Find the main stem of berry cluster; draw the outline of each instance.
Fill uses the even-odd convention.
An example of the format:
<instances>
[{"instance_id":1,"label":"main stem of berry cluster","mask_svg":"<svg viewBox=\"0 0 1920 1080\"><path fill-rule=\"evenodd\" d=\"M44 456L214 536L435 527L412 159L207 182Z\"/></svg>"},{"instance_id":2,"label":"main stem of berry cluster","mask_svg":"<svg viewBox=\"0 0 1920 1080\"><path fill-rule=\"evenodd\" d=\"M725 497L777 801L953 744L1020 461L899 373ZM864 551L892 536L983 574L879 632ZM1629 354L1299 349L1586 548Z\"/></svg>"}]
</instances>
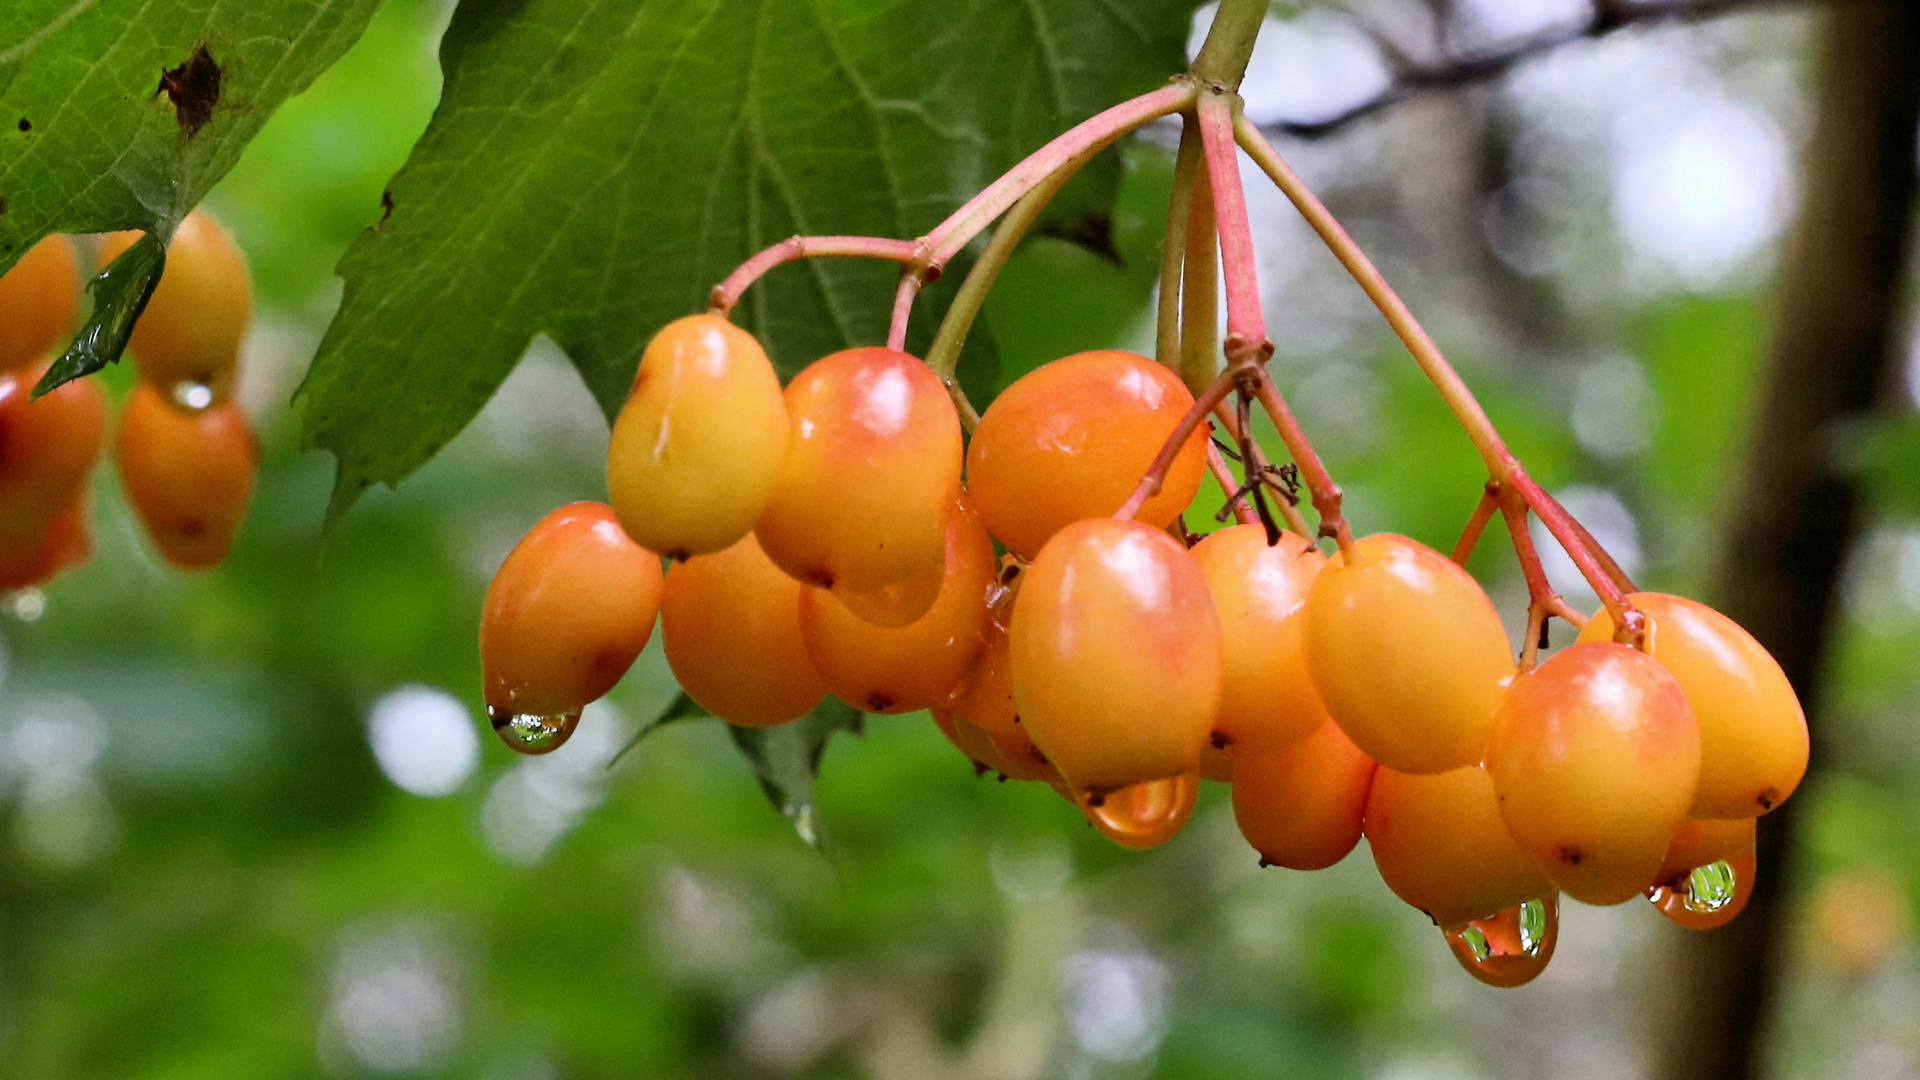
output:
<instances>
[{"instance_id":1,"label":"main stem of berry cluster","mask_svg":"<svg viewBox=\"0 0 1920 1080\"><path fill-rule=\"evenodd\" d=\"M968 430L979 418L955 375L961 348L994 280L1050 199L1085 163L1123 136L1152 121L1178 114L1184 126L1175 162L1159 282L1156 347L1159 361L1178 372L1196 398L1116 516L1129 518L1158 491L1177 452L1203 424L1227 436L1209 447L1209 466L1239 521L1263 521L1273 542L1281 528L1334 540L1341 552L1351 552L1352 536L1341 510L1342 495L1264 366L1275 350L1265 326L1240 166L1243 152L1290 201L1367 295L1439 393L1481 456L1490 478L1452 556L1463 564L1496 512L1505 524L1529 589L1529 618L1520 667L1531 668L1550 616L1581 626L1586 620L1551 588L1528 530L1534 516L1571 558L1612 616L1618 639L1644 648L1645 621L1626 599L1635 586L1591 534L1526 473L1468 387L1372 262L1245 114L1237 91L1266 12L1268 0L1224 0L1193 66L1165 87L1116 105L1070 129L1014 166L925 235L912 240L859 236L795 236L755 254L712 290L711 310L728 315L747 287L778 264L811 257L848 256L888 259L902 266L887 339L890 348L903 349L911 310L920 290L994 221L1000 221L949 306L924 359L947 387ZM1250 414L1254 402L1267 414L1291 460L1290 468L1270 464L1255 437ZM1315 510L1319 527L1311 534L1297 506L1296 477ZM1218 336L1219 287L1225 284L1226 333ZM1226 454L1240 462L1245 482L1234 483ZM1273 519L1268 495L1282 515Z\"/></svg>"}]
</instances>

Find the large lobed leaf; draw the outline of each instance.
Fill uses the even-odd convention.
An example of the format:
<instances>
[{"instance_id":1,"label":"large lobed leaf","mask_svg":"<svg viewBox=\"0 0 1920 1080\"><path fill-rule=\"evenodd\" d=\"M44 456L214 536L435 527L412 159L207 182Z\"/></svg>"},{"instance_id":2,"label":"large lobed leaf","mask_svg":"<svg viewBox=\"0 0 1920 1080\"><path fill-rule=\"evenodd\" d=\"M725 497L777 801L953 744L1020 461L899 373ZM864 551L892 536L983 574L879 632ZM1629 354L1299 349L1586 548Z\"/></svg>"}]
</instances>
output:
<instances>
[{"instance_id":1,"label":"large lobed leaf","mask_svg":"<svg viewBox=\"0 0 1920 1080\"><path fill-rule=\"evenodd\" d=\"M345 298L303 386L306 439L338 455L335 517L375 481L394 483L427 460L481 409L535 333L548 333L568 352L607 412L617 410L646 339L667 320L703 308L709 288L754 250L798 232L917 236L1009 164L1074 122L1177 71L1193 0L523 0L506 4L466 0L443 39L444 96L430 128L388 190L386 216L344 256ZM739 314L786 372L834 348L882 339L894 269L847 259L780 268L749 293ZM1077 193L1091 211L1112 195L1111 162Z\"/></svg>"}]
</instances>

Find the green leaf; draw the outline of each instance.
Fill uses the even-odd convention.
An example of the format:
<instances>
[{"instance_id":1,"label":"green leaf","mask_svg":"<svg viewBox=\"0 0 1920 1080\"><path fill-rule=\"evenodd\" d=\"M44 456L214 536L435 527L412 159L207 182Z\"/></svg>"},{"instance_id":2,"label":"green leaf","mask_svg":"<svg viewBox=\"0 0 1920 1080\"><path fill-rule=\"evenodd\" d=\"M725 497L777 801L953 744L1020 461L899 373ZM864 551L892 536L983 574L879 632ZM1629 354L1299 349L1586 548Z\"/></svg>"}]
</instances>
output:
<instances>
[{"instance_id":1,"label":"green leaf","mask_svg":"<svg viewBox=\"0 0 1920 1080\"><path fill-rule=\"evenodd\" d=\"M304 88L357 39L380 0L9 0L0 6L0 272L49 232L87 233L136 227L166 238L235 160L283 100ZM96 291L96 309L82 335L90 343L62 359L62 367L98 366L117 358L126 336L106 323L121 319L128 308L105 302L108 283ZM147 265L137 259L125 272Z\"/></svg>"},{"instance_id":2,"label":"green leaf","mask_svg":"<svg viewBox=\"0 0 1920 1080\"><path fill-rule=\"evenodd\" d=\"M146 233L117 258L87 285L94 304L85 325L64 353L51 366L33 390L34 399L71 380L97 372L120 357L127 344L139 315L144 311L163 272L166 253L156 233Z\"/></svg>"},{"instance_id":3,"label":"green leaf","mask_svg":"<svg viewBox=\"0 0 1920 1080\"><path fill-rule=\"evenodd\" d=\"M334 451L340 464L330 521L375 482L395 483L427 460L483 407L535 333L547 333L568 352L609 415L620 405L644 342L669 319L704 308L709 288L754 251L797 232L916 236L1049 136L1105 106L1154 87L1180 68L1193 0L946 0L639 0L622 4L551 0L493 4L466 2L442 39L443 99L431 125L388 191L389 213L342 258L346 295L303 386L306 442ZM882 340L896 268L870 261L837 259L779 268L748 292L738 314L787 372L832 349ZM1104 160L1064 203L1062 213L1083 213L1111 202L1117 163ZM924 340L942 302L936 291L917 310L913 340Z\"/></svg>"},{"instance_id":4,"label":"green leaf","mask_svg":"<svg viewBox=\"0 0 1920 1080\"><path fill-rule=\"evenodd\" d=\"M663 710L638 730L632 737L608 762L606 768L611 769L630 751L649 735L661 728L680 721L711 718L711 714L681 690Z\"/></svg>"},{"instance_id":5,"label":"green leaf","mask_svg":"<svg viewBox=\"0 0 1920 1080\"><path fill-rule=\"evenodd\" d=\"M774 807L787 817L803 840L816 848L822 845L813 796L813 779L818 775L825 748L834 733L844 730L856 735L864 734L864 715L830 695L806 715L790 723L764 728L728 725L729 734L754 769L761 786Z\"/></svg>"}]
</instances>

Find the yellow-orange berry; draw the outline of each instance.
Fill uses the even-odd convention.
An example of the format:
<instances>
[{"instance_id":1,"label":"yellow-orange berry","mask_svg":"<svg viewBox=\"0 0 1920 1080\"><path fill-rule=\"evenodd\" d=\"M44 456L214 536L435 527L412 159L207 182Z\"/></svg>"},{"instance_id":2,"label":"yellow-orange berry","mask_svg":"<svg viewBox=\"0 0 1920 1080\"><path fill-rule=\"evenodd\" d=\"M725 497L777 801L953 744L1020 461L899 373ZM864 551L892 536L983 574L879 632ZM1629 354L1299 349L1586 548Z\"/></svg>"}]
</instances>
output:
<instances>
[{"instance_id":1,"label":"yellow-orange berry","mask_svg":"<svg viewBox=\"0 0 1920 1080\"><path fill-rule=\"evenodd\" d=\"M1208 534L1190 553L1206 577L1221 621L1224 663L1223 694L1213 734L1236 755L1278 747L1311 734L1329 718L1308 673L1303 645L1304 607L1310 586L1328 560L1304 538L1287 532L1271 547L1261 525L1237 525Z\"/></svg>"},{"instance_id":2,"label":"yellow-orange berry","mask_svg":"<svg viewBox=\"0 0 1920 1080\"><path fill-rule=\"evenodd\" d=\"M1200 748L1207 743L1219 702L1222 665L1219 622L1204 577L1185 549L1162 531L1137 521L1097 518L1072 523L1053 535L1025 575L1012 616L1010 652L1013 693L1023 729L1076 790L1101 793L1198 769Z\"/></svg>"},{"instance_id":3,"label":"yellow-orange berry","mask_svg":"<svg viewBox=\"0 0 1920 1080\"><path fill-rule=\"evenodd\" d=\"M1479 762L1514 661L1499 615L1474 579L1444 555L1405 537L1381 533L1355 540L1350 553L1336 554L1314 580L1306 605L1305 652L1312 680L1333 719L1359 747L1385 767L1413 774L1435 774Z\"/></svg>"},{"instance_id":4,"label":"yellow-orange berry","mask_svg":"<svg viewBox=\"0 0 1920 1080\"><path fill-rule=\"evenodd\" d=\"M582 501L558 508L536 523L512 550L490 583L482 614L479 641L484 694L494 728L512 749L541 754L559 747L571 733L583 706L607 693L626 672L647 641L662 601L663 585L659 557L633 544L606 505Z\"/></svg>"},{"instance_id":5,"label":"yellow-orange berry","mask_svg":"<svg viewBox=\"0 0 1920 1080\"><path fill-rule=\"evenodd\" d=\"M1631 647L1607 641L1573 644L1512 682L1487 748L1486 765L1499 795L1501 814L1511 836L1561 890L1589 904L1612 904L1640 895L1657 872L1692 800L1700 765L1700 740L1687 697L1665 667Z\"/></svg>"},{"instance_id":6,"label":"yellow-orange berry","mask_svg":"<svg viewBox=\"0 0 1920 1080\"><path fill-rule=\"evenodd\" d=\"M233 387L241 340L251 316L251 281L244 257L228 233L205 209L195 209L180 223L168 247L165 268L144 312L136 323L128 345L142 377L171 393L178 383L206 385L215 404L226 399ZM106 235L98 252L103 267L139 239L137 231Z\"/></svg>"},{"instance_id":7,"label":"yellow-orange berry","mask_svg":"<svg viewBox=\"0 0 1920 1080\"><path fill-rule=\"evenodd\" d=\"M1475 764L1438 775L1414 776L1382 768L1375 776L1367 805L1365 832L1381 879L1405 902L1427 913L1439 927L1450 929L1473 920L1488 919L1525 902L1553 894L1555 888L1511 837L1501 816L1492 777Z\"/></svg>"},{"instance_id":8,"label":"yellow-orange berry","mask_svg":"<svg viewBox=\"0 0 1920 1080\"><path fill-rule=\"evenodd\" d=\"M221 562L233 546L253 492L258 459L257 442L243 412L231 399L201 410L185 410L170 403L151 383L138 382L121 418L117 449L122 489L161 556L176 567L201 570Z\"/></svg>"},{"instance_id":9,"label":"yellow-orange berry","mask_svg":"<svg viewBox=\"0 0 1920 1080\"><path fill-rule=\"evenodd\" d=\"M1737 818L1758 816L1778 805L1794 791L1805 772L1809 749L1807 726L1798 698L1778 663L1750 634L1714 609L1683 597L1656 593L1632 593L1626 599L1649 620L1648 653L1673 675L1687 695L1700 731L1701 773L1688 816L1696 818ZM1603 607L1580 633L1579 641L1612 641L1614 623Z\"/></svg>"},{"instance_id":10,"label":"yellow-orange berry","mask_svg":"<svg viewBox=\"0 0 1920 1080\"><path fill-rule=\"evenodd\" d=\"M797 580L842 592L864 592L935 571L944 557L946 521L958 497L962 455L960 423L945 386L922 361L897 350L868 346L832 354L812 364L793 379L784 393L792 434L772 497L754 529L760 544L772 562Z\"/></svg>"},{"instance_id":11,"label":"yellow-orange berry","mask_svg":"<svg viewBox=\"0 0 1920 1080\"><path fill-rule=\"evenodd\" d=\"M922 617L897 629L877 626L849 611L833 593L803 585L799 599L803 640L814 667L840 699L871 713L913 712L945 700L980 652L987 613L984 596L994 580L995 563L990 537L963 501L948 518L943 581L936 601Z\"/></svg>"},{"instance_id":12,"label":"yellow-orange berry","mask_svg":"<svg viewBox=\"0 0 1920 1080\"><path fill-rule=\"evenodd\" d=\"M1316 870L1335 865L1353 849L1362 834L1364 812L1377 768L1373 760L1356 747L1335 724L1327 723L1307 737L1273 748L1233 756L1232 803L1235 820L1244 838L1261 855L1262 863L1300 870Z\"/></svg>"},{"instance_id":13,"label":"yellow-orange berry","mask_svg":"<svg viewBox=\"0 0 1920 1080\"><path fill-rule=\"evenodd\" d=\"M770 500L789 441L788 417L778 377L755 337L717 315L701 314L672 321L654 336L643 353L629 397L615 421L608 449L607 475L612 505L630 536L643 547L676 559L719 551L734 544L753 527Z\"/></svg>"},{"instance_id":14,"label":"yellow-orange berry","mask_svg":"<svg viewBox=\"0 0 1920 1080\"><path fill-rule=\"evenodd\" d=\"M45 237L28 250L4 275L0 275L0 373L40 359L72 325L80 303L76 261L67 237L56 234Z\"/></svg>"},{"instance_id":15,"label":"yellow-orange berry","mask_svg":"<svg viewBox=\"0 0 1920 1080\"><path fill-rule=\"evenodd\" d=\"M762 551L752 532L729 548L674 564L667 574L661 612L666 659L683 689L706 710L735 725L771 726L799 718L823 698L828 688L807 657L799 621L800 583L780 571Z\"/></svg>"},{"instance_id":16,"label":"yellow-orange berry","mask_svg":"<svg viewBox=\"0 0 1920 1080\"><path fill-rule=\"evenodd\" d=\"M1073 354L1021 376L992 402L974 432L967 451L968 489L990 532L1015 553L1032 559L1055 533L1071 522L1114 514L1127 499L1194 399L1174 373L1142 356L1116 349ZM1165 527L1186 507L1197 491L1204 466L1206 435L1203 424L1183 445L1169 469L1161 491L1143 504L1135 519L1154 527Z\"/></svg>"}]
</instances>

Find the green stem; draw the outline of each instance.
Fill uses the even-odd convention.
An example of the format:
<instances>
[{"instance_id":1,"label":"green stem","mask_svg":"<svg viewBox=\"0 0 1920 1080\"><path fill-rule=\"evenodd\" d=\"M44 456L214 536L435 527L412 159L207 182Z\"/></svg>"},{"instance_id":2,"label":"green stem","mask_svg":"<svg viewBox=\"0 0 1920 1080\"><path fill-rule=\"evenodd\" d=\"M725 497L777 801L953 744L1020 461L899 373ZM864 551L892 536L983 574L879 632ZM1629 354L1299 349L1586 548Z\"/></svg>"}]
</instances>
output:
<instances>
[{"instance_id":1,"label":"green stem","mask_svg":"<svg viewBox=\"0 0 1920 1080\"><path fill-rule=\"evenodd\" d=\"M1257 37L1269 7L1268 0L1221 0L1204 44L1188 72L1195 78L1218 85L1229 91L1237 91L1243 77Z\"/></svg>"},{"instance_id":2,"label":"green stem","mask_svg":"<svg viewBox=\"0 0 1920 1080\"><path fill-rule=\"evenodd\" d=\"M1180 369L1180 314L1181 280L1194 185L1201 161L1199 134L1193 119L1187 116L1184 121L1174 168L1167 220L1163 237L1163 255L1160 275L1156 330L1156 359L1163 365L1176 371Z\"/></svg>"},{"instance_id":3,"label":"green stem","mask_svg":"<svg viewBox=\"0 0 1920 1080\"><path fill-rule=\"evenodd\" d=\"M1101 143L1067 159L1059 168L1015 203L1002 220L953 299L928 350L925 362L945 384L959 405L965 398L955 375L964 342L994 282L1027 231L1059 189L1103 147ZM963 420L971 410L970 405L961 409Z\"/></svg>"},{"instance_id":4,"label":"green stem","mask_svg":"<svg viewBox=\"0 0 1920 1080\"><path fill-rule=\"evenodd\" d=\"M1185 232L1185 248L1180 298L1180 372L1183 382L1197 398L1213 382L1218 366L1218 253L1213 199L1210 180L1205 168L1197 169L1189 201L1189 218Z\"/></svg>"}]
</instances>

